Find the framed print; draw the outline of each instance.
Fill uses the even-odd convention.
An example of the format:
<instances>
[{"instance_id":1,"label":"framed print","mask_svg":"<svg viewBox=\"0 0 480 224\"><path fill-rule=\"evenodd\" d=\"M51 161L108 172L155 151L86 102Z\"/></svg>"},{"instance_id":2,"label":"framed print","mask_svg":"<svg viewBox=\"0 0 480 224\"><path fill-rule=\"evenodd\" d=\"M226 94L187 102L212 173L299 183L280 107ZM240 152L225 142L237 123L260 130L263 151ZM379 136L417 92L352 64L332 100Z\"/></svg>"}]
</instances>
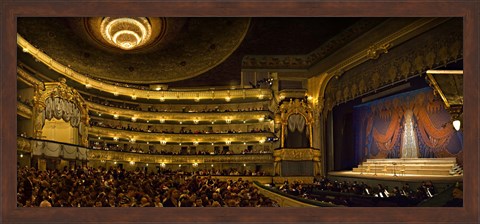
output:
<instances>
[{"instance_id":1,"label":"framed print","mask_svg":"<svg viewBox=\"0 0 480 224\"><path fill-rule=\"evenodd\" d=\"M0 116L1 204L2 223L46 222L121 223L250 222L266 223L375 222L425 222L478 223L479 97L479 3L472 1L361 1L129 1L5 1L1 3L1 112ZM417 190L407 197L408 182ZM396 195L406 200L385 200ZM161 205L186 208L153 208Z\"/></svg>"}]
</instances>

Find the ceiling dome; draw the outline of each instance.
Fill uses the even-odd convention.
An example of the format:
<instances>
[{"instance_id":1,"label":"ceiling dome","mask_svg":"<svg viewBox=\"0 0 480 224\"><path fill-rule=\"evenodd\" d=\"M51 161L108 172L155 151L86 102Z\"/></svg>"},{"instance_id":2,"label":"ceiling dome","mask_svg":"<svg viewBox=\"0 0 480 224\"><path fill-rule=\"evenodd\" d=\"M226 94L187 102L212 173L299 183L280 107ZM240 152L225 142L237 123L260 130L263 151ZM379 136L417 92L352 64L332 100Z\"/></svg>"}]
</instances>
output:
<instances>
[{"instance_id":1,"label":"ceiling dome","mask_svg":"<svg viewBox=\"0 0 480 224\"><path fill-rule=\"evenodd\" d=\"M235 51L243 40L249 27L250 18L179 18L139 17L100 17L78 18L29 18L23 17L18 19L18 33L29 42L57 61L82 74L109 81L140 84L148 84L165 83L192 78L206 72L221 63Z\"/></svg>"}]
</instances>

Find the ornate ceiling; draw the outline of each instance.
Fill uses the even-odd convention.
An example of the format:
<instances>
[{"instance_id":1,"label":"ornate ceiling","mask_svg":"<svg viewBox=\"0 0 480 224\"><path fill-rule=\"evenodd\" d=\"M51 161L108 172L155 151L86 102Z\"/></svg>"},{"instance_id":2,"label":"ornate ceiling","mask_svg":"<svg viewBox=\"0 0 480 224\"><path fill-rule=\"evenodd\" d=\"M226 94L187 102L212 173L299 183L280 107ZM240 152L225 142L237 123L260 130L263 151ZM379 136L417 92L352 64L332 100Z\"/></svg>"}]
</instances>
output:
<instances>
[{"instance_id":1,"label":"ornate ceiling","mask_svg":"<svg viewBox=\"0 0 480 224\"><path fill-rule=\"evenodd\" d=\"M18 23L18 33L35 46L57 61L82 74L88 75L96 78L118 82L143 84L172 82L191 78L203 73L222 62L240 45L249 27L250 19L246 18L148 18L142 17L130 18L118 18L102 17L100 18L19 18Z\"/></svg>"},{"instance_id":2,"label":"ornate ceiling","mask_svg":"<svg viewBox=\"0 0 480 224\"><path fill-rule=\"evenodd\" d=\"M113 17L93 17L91 18L18 18L18 33L29 42L54 59L81 74L102 80L141 85L165 83L172 87L223 86L240 85L242 69L256 66L245 64L245 59L258 58L257 62L262 64L262 58L289 58L304 57L313 63L317 63L387 19L383 18L207 18L175 18L139 17L126 20ZM270 69L278 69L277 65ZM29 65L35 68L39 66ZM56 79L55 75L50 75Z\"/></svg>"}]
</instances>

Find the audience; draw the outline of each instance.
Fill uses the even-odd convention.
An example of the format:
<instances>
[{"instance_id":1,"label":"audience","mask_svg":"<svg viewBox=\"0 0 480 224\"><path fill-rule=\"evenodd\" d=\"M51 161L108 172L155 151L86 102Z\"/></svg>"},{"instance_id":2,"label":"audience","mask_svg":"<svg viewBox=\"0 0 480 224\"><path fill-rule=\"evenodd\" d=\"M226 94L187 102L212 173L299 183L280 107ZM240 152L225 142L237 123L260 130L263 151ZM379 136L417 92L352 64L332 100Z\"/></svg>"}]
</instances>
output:
<instances>
[{"instance_id":1,"label":"audience","mask_svg":"<svg viewBox=\"0 0 480 224\"><path fill-rule=\"evenodd\" d=\"M268 106L264 103L249 103L249 107L245 107L239 104L237 107L221 108L219 106L213 107L204 105L204 107L192 106L174 107L170 106L160 106L144 105L120 102L113 101L109 101L105 99L88 95L84 95L84 98L89 101L101 105L123 109L151 112L172 112L195 113L211 113L220 112L218 113L227 112L237 112L260 111L268 111Z\"/></svg>"},{"instance_id":2,"label":"audience","mask_svg":"<svg viewBox=\"0 0 480 224\"><path fill-rule=\"evenodd\" d=\"M380 184L373 186L368 185L363 182L358 183L357 181L350 182L346 181L332 181L326 178L320 179L315 179L313 184L306 184L296 181L292 183L285 182L278 189L286 193L308 199L321 201L341 205L354 207L355 206L414 206L426 199L433 197L437 193L431 181L424 182L415 190L411 189L408 182L401 187L397 186L390 190L388 186Z\"/></svg>"},{"instance_id":3,"label":"audience","mask_svg":"<svg viewBox=\"0 0 480 224\"><path fill-rule=\"evenodd\" d=\"M33 168L22 167L18 169L17 203L18 207L278 207L277 203L259 193L257 188L251 182L240 179L236 180L223 181L207 176L200 177L195 174L165 170L147 173L138 169L134 171L127 171L117 167L104 168L80 167L73 169L54 170L40 171ZM32 185L31 191L24 184L31 181ZM25 191L30 191L30 194Z\"/></svg>"}]
</instances>

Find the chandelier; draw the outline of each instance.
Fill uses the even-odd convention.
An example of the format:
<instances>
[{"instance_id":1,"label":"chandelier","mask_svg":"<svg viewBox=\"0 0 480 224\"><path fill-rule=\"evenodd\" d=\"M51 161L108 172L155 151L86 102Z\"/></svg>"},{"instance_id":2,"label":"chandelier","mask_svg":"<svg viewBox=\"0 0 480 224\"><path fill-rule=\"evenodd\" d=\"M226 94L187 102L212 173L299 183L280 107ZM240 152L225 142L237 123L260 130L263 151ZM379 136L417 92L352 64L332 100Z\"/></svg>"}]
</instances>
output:
<instances>
[{"instance_id":1,"label":"chandelier","mask_svg":"<svg viewBox=\"0 0 480 224\"><path fill-rule=\"evenodd\" d=\"M132 50L137 48L147 43L151 37L152 33L152 27L149 21L146 17L133 17L135 18L128 17L116 18L108 17L104 17L101 22L101 35L111 46L119 48L123 50Z\"/></svg>"}]
</instances>

